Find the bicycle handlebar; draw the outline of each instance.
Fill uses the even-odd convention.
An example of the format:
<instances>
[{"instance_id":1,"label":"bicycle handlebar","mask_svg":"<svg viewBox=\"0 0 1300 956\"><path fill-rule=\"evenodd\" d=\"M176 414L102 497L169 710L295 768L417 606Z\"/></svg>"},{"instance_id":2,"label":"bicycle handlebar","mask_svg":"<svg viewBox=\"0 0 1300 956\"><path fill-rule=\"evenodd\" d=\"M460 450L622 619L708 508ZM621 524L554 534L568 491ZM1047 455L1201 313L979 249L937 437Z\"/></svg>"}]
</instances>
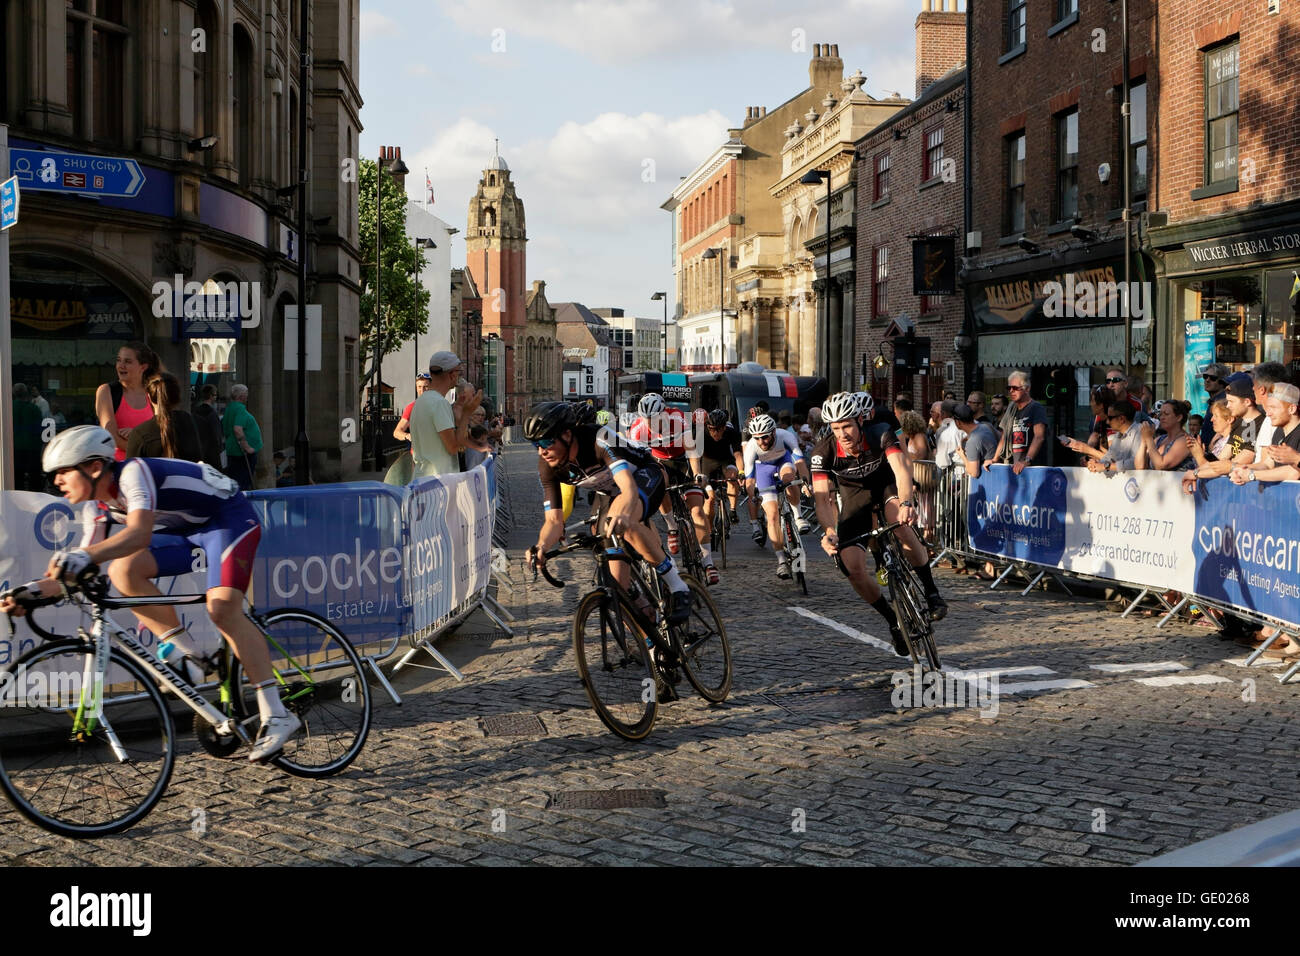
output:
<instances>
[{"instance_id":1,"label":"bicycle handlebar","mask_svg":"<svg viewBox=\"0 0 1300 956\"><path fill-rule=\"evenodd\" d=\"M562 554L577 550L594 548L600 539L596 535L586 534L577 535L571 542L547 550L544 555L547 560ZM544 563L540 564L533 559L538 550L535 546L528 549L526 553L527 559L532 566L535 580L539 572L550 585L558 589L567 586L565 582L554 577Z\"/></svg>"},{"instance_id":2,"label":"bicycle handlebar","mask_svg":"<svg viewBox=\"0 0 1300 956\"><path fill-rule=\"evenodd\" d=\"M880 537L893 531L897 528L907 525L907 522L894 522L883 525L879 528L856 536L851 539L845 540L840 540L837 546L841 550L870 539L874 539Z\"/></svg>"}]
</instances>

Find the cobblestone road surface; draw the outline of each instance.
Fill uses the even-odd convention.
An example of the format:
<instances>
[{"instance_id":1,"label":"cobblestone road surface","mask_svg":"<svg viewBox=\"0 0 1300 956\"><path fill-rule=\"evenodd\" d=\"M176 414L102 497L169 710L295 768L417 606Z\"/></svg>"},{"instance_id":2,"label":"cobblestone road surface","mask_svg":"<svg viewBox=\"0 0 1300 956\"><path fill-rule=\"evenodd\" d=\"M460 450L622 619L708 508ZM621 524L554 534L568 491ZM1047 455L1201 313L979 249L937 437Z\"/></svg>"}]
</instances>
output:
<instances>
[{"instance_id":1,"label":"cobblestone road surface","mask_svg":"<svg viewBox=\"0 0 1300 956\"><path fill-rule=\"evenodd\" d=\"M554 562L575 583L560 592L526 579L519 561L539 522L531 448L513 445L507 452L517 527L511 538L513 589L500 600L519 618L512 638L478 615L441 645L467 679L407 669L394 681L405 702L395 707L376 686L376 719L367 748L348 773L325 781L300 780L271 769L208 757L185 735L169 792L146 820L125 834L81 844L36 830L0 801L0 861L25 865L344 864L965 864L1124 865L1296 808L1296 688L1278 685L1276 665L1244 669L1240 649L1195 626L1173 625L1157 631L1151 618L1120 619L1100 602L1040 591L1024 596L945 571L937 573L952 609L938 632L946 666L1001 671L998 713L986 719L975 708L893 707L891 676L904 662L872 641L888 635L821 553L812 554L808 597L775 578L772 554L755 549L742 522L717 598L736 655L732 698L717 709L690 695L663 708L650 740L635 745L616 739L596 719L577 680L568 632L570 615L590 576L589 556ZM488 715L532 715L541 721L521 736L487 736L483 719ZM582 805L636 801L652 806L585 809Z\"/></svg>"}]
</instances>

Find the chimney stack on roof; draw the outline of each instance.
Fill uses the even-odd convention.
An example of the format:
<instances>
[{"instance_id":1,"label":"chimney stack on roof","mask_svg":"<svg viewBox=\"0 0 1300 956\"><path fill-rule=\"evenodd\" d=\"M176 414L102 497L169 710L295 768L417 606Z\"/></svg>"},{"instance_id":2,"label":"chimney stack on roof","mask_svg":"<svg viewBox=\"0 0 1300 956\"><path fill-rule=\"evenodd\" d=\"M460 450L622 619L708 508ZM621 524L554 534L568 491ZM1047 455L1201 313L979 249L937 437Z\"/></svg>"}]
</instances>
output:
<instances>
[{"instance_id":1,"label":"chimney stack on roof","mask_svg":"<svg viewBox=\"0 0 1300 956\"><path fill-rule=\"evenodd\" d=\"M843 62L839 57L837 44L814 44L814 54L809 66L810 87L814 90L838 90L843 80Z\"/></svg>"},{"instance_id":2,"label":"chimney stack on roof","mask_svg":"<svg viewBox=\"0 0 1300 956\"><path fill-rule=\"evenodd\" d=\"M967 13L958 11L957 0L942 0L945 9L939 10L941 0L922 0L923 8L916 20L916 77L915 96L919 97L924 90L955 67L965 62L966 27Z\"/></svg>"}]
</instances>

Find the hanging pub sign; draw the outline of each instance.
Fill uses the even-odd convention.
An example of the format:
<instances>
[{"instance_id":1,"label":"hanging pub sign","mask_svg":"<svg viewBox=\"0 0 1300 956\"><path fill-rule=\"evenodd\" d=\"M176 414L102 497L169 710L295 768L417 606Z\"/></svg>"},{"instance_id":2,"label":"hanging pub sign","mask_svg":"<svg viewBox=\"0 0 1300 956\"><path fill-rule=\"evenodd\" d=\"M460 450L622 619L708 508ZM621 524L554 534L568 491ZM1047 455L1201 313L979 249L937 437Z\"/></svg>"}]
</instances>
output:
<instances>
[{"instance_id":1,"label":"hanging pub sign","mask_svg":"<svg viewBox=\"0 0 1300 956\"><path fill-rule=\"evenodd\" d=\"M913 294L934 296L941 295L954 295L956 291L955 239L949 236L914 237L912 248L913 276Z\"/></svg>"}]
</instances>

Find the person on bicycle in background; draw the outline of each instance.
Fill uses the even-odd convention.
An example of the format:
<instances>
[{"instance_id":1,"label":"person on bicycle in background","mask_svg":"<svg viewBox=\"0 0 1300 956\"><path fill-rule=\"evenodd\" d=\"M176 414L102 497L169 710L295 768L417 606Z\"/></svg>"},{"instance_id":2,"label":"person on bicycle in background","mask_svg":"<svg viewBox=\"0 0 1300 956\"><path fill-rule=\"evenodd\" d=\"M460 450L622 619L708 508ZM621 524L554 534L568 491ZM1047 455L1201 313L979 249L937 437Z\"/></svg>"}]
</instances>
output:
<instances>
[{"instance_id":1,"label":"person on bicycle in background","mask_svg":"<svg viewBox=\"0 0 1300 956\"><path fill-rule=\"evenodd\" d=\"M700 466L702 472L710 483L710 494L705 506L707 519L711 526L719 497L712 484L725 480L727 484L726 497L729 501L729 516L732 524L736 524L739 489L738 476L744 467L743 454L743 443L738 429L729 423L727 412L722 409L713 409L707 418L702 460Z\"/></svg>"},{"instance_id":2,"label":"person on bicycle in background","mask_svg":"<svg viewBox=\"0 0 1300 956\"><path fill-rule=\"evenodd\" d=\"M909 460L887 422L863 426L863 415L872 413L857 396L842 392L830 397L822 407L823 420L831 426L833 435L817 445L811 457L813 491L818 517L823 527L822 546L861 597L887 621L897 653L908 653L892 609L881 593L876 577L867 568L867 549L863 542L841 551L839 544L872 531L875 511L882 506L886 523L909 522L895 531L902 547L924 589L933 620L944 618L948 607L939 593L928 564L929 555L910 526L916 515ZM832 493L832 483L839 492L840 505Z\"/></svg>"},{"instance_id":3,"label":"person on bicycle in background","mask_svg":"<svg viewBox=\"0 0 1300 956\"><path fill-rule=\"evenodd\" d=\"M749 423L750 439L743 445L743 463L748 493L752 502L761 499L766 522L766 531L761 523L755 523L753 539L760 548L767 537L777 555L777 577L788 580L792 573L782 546L782 533L779 526L776 479L786 482L793 481L798 473L807 478L807 466L794 435L777 428L776 421L768 414L758 414ZM785 490L795 515L799 515L799 489L791 486ZM799 516L796 523L801 533L807 533L812 526Z\"/></svg>"},{"instance_id":4,"label":"person on bicycle in background","mask_svg":"<svg viewBox=\"0 0 1300 956\"><path fill-rule=\"evenodd\" d=\"M524 424L524 435L537 448L539 479L542 487L544 520L534 549L529 552L529 562L536 566L545 565L545 554L565 536L561 483L606 493L612 498L608 513L608 527L599 533L610 535L620 534L653 566L668 586L673 598L668 618L676 623L688 619L691 608L691 593L648 521L665 494L665 473L645 448L613 440L610 431L594 424L578 425L569 402L556 401L534 404ZM614 574L625 590L630 585L630 567L624 562L616 562Z\"/></svg>"},{"instance_id":5,"label":"person on bicycle in background","mask_svg":"<svg viewBox=\"0 0 1300 956\"><path fill-rule=\"evenodd\" d=\"M78 547L54 553L44 578L34 586L45 598L62 594L61 578L74 578L87 567L110 561L108 577L123 596L161 596L153 578L191 573L198 549L206 555L207 610L215 627L232 646L256 691L261 723L249 760L261 763L275 756L301 727L300 718L286 710L280 698L265 637L242 611L262 530L255 513L236 482L205 464L169 459L137 458L115 462L115 443L107 431L97 426L81 426L59 433L45 448L42 465L70 503L94 502L95 507L86 509L82 540ZM132 608L137 620L159 638L159 656L191 683L199 683L205 671L203 658L170 605ZM0 607L4 613L23 613L8 598ZM122 530L109 536L111 526L122 526Z\"/></svg>"},{"instance_id":6,"label":"person on bicycle in background","mask_svg":"<svg viewBox=\"0 0 1300 956\"><path fill-rule=\"evenodd\" d=\"M684 413L676 408L669 408L658 393L646 393L638 403L638 417L627 433L631 441L648 445L653 456L665 470L670 484L695 482L695 486L685 490L683 496L691 517L709 584L717 584L719 579L711 553L710 525L706 522L704 511L705 493L703 487L705 480L700 468L702 449L689 431L691 424ZM660 506L660 512L668 528L668 551L673 554L679 553L677 518L666 495Z\"/></svg>"}]
</instances>

